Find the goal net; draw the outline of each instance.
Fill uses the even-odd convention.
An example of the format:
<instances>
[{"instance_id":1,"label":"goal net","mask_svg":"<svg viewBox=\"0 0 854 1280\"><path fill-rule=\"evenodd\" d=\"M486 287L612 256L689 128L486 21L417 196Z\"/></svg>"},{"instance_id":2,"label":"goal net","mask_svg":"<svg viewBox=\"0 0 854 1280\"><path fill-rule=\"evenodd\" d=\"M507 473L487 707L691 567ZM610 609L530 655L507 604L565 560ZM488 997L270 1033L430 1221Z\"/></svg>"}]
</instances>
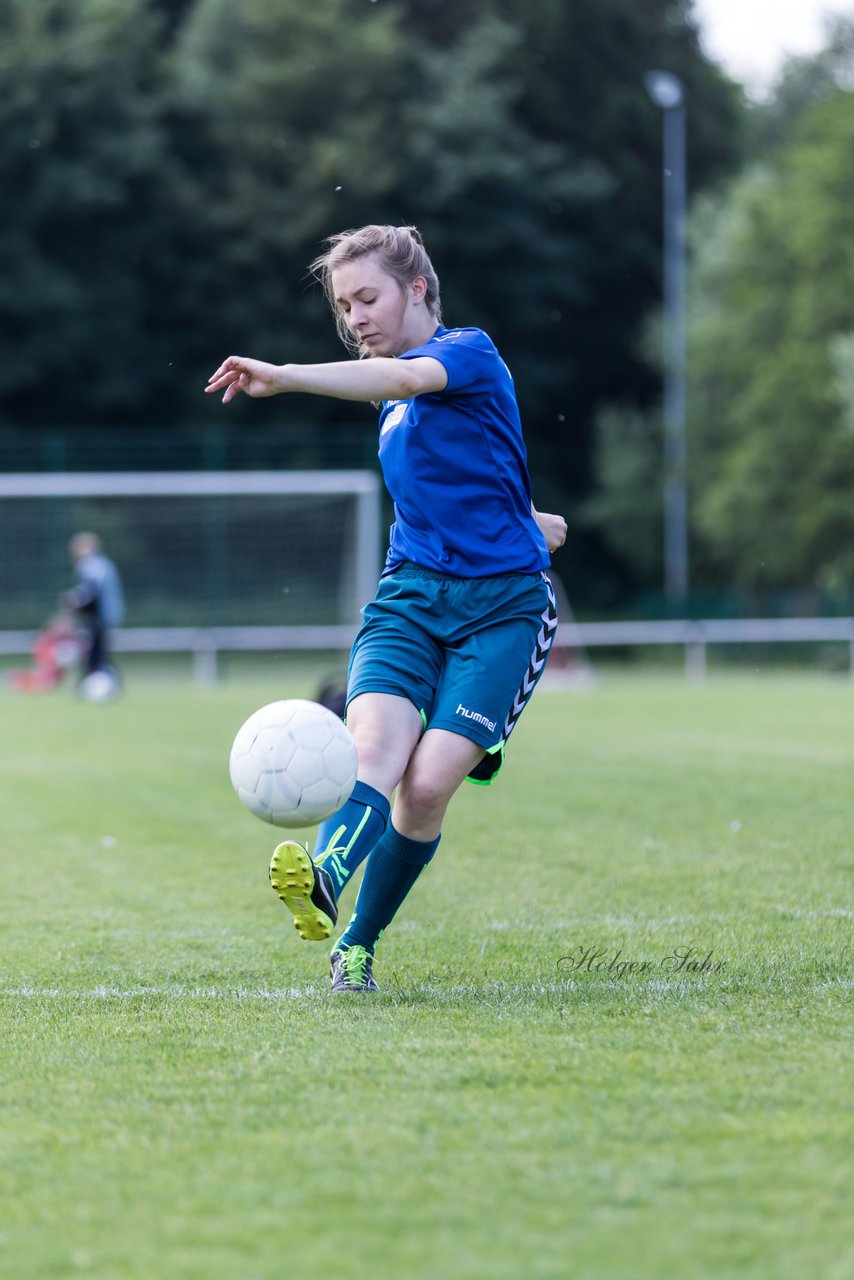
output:
<instances>
[{"instance_id":1,"label":"goal net","mask_svg":"<svg viewBox=\"0 0 854 1280\"><path fill-rule=\"evenodd\" d=\"M68 552L70 536L83 530L96 533L121 572L127 604L126 628L269 626L302 628L356 626L360 608L373 596L379 571L381 490L378 477L370 471L300 472L75 473L0 475L0 630L39 628L56 609L58 596L74 582Z\"/></svg>"}]
</instances>

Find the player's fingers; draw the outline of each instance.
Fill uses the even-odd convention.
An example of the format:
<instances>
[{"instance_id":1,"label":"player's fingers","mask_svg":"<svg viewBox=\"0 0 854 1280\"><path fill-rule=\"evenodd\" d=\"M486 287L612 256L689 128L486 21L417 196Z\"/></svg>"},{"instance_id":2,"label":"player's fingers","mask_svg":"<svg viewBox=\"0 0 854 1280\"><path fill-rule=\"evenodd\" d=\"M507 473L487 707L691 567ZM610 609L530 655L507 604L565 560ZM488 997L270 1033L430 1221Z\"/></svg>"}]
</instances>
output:
<instances>
[{"instance_id":1,"label":"player's fingers","mask_svg":"<svg viewBox=\"0 0 854 1280\"><path fill-rule=\"evenodd\" d=\"M207 391L215 391L222 388L239 379L241 375L239 371L235 370L230 370L218 376L212 375L206 388Z\"/></svg>"},{"instance_id":2,"label":"player's fingers","mask_svg":"<svg viewBox=\"0 0 854 1280\"><path fill-rule=\"evenodd\" d=\"M231 356L225 360L209 378L209 383L220 377L230 370L238 369L243 363L242 358Z\"/></svg>"}]
</instances>

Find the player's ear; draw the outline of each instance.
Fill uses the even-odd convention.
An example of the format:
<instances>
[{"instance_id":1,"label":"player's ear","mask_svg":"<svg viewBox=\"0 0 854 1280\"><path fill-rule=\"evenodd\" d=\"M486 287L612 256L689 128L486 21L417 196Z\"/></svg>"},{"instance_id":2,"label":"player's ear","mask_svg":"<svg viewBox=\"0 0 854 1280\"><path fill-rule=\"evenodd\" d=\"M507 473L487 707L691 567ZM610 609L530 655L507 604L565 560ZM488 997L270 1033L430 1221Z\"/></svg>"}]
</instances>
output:
<instances>
[{"instance_id":1,"label":"player's ear","mask_svg":"<svg viewBox=\"0 0 854 1280\"><path fill-rule=\"evenodd\" d=\"M428 287L426 279L422 276L416 276L410 283L410 296L413 301L417 303L423 302L426 296Z\"/></svg>"}]
</instances>

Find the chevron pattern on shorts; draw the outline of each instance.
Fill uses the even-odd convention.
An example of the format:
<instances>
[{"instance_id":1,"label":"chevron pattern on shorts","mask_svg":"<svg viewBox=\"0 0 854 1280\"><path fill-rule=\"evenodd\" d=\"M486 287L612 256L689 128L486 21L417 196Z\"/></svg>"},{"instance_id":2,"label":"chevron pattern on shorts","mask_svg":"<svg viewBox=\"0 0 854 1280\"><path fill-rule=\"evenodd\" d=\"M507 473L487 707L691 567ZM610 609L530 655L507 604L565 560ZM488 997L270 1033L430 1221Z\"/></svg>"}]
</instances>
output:
<instances>
[{"instance_id":1,"label":"chevron pattern on shorts","mask_svg":"<svg viewBox=\"0 0 854 1280\"><path fill-rule=\"evenodd\" d=\"M554 640L558 622L557 606L554 590L548 577L544 575L548 591L548 603L541 617L541 627L537 637L537 641L524 677L515 697L504 725L502 737L506 741L516 724L544 668L548 654Z\"/></svg>"}]
</instances>

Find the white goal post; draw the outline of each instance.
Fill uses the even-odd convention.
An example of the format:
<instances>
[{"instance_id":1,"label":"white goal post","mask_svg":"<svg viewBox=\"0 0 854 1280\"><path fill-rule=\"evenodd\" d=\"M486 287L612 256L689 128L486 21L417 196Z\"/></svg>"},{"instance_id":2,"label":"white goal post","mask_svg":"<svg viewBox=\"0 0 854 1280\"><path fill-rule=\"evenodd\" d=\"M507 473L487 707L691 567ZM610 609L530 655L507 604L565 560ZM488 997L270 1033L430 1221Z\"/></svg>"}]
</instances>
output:
<instances>
[{"instance_id":1,"label":"white goal post","mask_svg":"<svg viewBox=\"0 0 854 1280\"><path fill-rule=\"evenodd\" d=\"M0 653L25 652L35 634L55 611L58 595L74 581L67 550L70 537L83 529L98 534L122 575L128 607L125 622L115 639L119 651L193 651L210 674L212 653L224 648L340 649L348 647L359 623L359 611L374 594L380 570L382 482L374 471L327 471L21 473L0 475Z\"/></svg>"}]
</instances>

